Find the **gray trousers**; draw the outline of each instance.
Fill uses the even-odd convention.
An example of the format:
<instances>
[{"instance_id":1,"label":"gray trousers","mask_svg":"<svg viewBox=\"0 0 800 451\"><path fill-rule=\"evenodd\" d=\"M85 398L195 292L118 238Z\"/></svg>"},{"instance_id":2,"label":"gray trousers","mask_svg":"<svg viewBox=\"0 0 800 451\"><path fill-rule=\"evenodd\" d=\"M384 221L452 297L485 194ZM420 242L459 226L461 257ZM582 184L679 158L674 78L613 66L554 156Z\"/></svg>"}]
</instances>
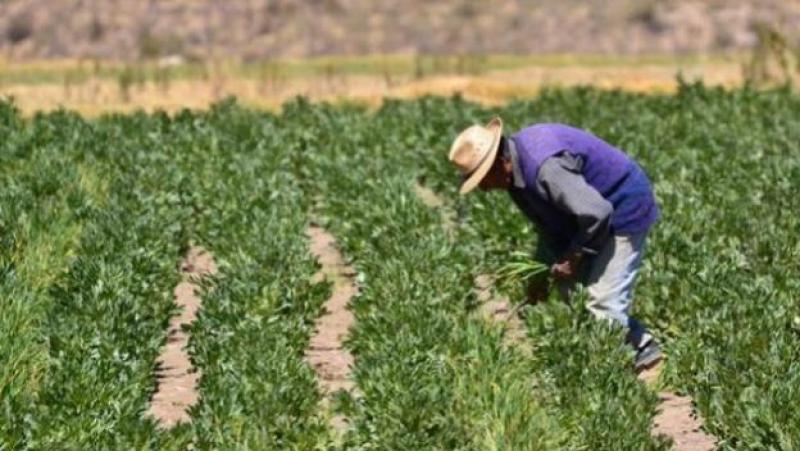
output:
<instances>
[{"instance_id":1,"label":"gray trousers","mask_svg":"<svg viewBox=\"0 0 800 451\"><path fill-rule=\"evenodd\" d=\"M647 232L633 235L611 235L597 255L591 256L585 260L580 276L576 280L559 283L559 290L566 299L577 283L582 283L586 288L590 298L586 306L595 317L615 322L628 329L628 341L637 349L646 345L652 338L643 325L629 314L633 301L634 286L640 269L645 248ZM536 252L537 260L551 264L556 261L553 250L546 242L542 242Z\"/></svg>"}]
</instances>

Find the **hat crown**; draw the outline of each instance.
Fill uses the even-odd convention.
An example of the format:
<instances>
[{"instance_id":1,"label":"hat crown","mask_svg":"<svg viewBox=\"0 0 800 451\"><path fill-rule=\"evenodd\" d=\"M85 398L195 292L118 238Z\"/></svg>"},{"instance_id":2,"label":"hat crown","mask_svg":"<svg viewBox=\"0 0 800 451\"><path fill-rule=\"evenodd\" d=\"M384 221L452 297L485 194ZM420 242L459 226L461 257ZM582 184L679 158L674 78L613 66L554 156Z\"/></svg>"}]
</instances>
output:
<instances>
[{"instance_id":1,"label":"hat crown","mask_svg":"<svg viewBox=\"0 0 800 451\"><path fill-rule=\"evenodd\" d=\"M468 174L476 170L485 159L491 152L495 137L495 133L487 127L479 125L473 125L462 132L456 139L452 145L449 158L458 168L464 174Z\"/></svg>"}]
</instances>

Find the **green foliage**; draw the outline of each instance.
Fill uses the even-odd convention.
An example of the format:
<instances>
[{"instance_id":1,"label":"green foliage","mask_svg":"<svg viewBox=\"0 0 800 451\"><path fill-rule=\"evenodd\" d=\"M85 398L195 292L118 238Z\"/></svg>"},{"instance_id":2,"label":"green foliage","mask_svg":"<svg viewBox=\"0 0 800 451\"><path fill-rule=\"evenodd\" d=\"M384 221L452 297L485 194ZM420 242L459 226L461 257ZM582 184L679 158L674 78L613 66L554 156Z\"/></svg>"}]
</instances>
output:
<instances>
[{"instance_id":1,"label":"green foliage","mask_svg":"<svg viewBox=\"0 0 800 451\"><path fill-rule=\"evenodd\" d=\"M456 195L457 177L444 156L452 138L463 127L500 113L509 131L533 122L562 121L586 128L634 155L653 179L663 218L651 233L633 310L661 340L668 358L661 383L695 398L699 412L722 449L797 449L800 439L799 307L800 253L797 184L800 179L800 100L788 90L729 92L686 83L675 96L649 96L581 89L546 91L537 99L486 109L457 97L387 102L377 113L294 100L277 117L243 109L230 99L203 113L114 115L90 122L62 110L23 121L12 104L0 103L0 284L0 325L6 336L0 345L0 442L7 448L97 448L350 449L665 449L667 442L649 436L658 398L632 372L632 353L623 343L621 330L589 317L580 294L568 304L553 301L523 310L533 357L505 344L502 329L479 315L473 278L487 272L506 276L496 289L517 301L518 284L545 268L528 259L536 238L534 229L503 195ZM309 283L318 266L308 253L303 230L312 217L325 223L358 273L359 295L350 303L357 320L346 345L355 357L356 394L339 396L335 408L349 416L351 425L340 442L328 427L314 373L301 359L329 286ZM191 330L190 355L203 374L192 423L162 432L144 414L154 383L154 366L173 307L170 294L178 279L177 262L191 243L212 251L220 268L203 289L204 306ZM413 193L413 182L420 179L446 199L445 210L455 212L454 231L444 230L440 212L427 208Z\"/></svg>"},{"instance_id":2,"label":"green foliage","mask_svg":"<svg viewBox=\"0 0 800 451\"><path fill-rule=\"evenodd\" d=\"M494 284L501 290L507 292L519 292L521 288L526 288L533 283L540 283L546 286L551 285L548 275L550 269L546 264L536 260L529 253L521 251L512 251L505 259L498 262L491 262L499 268L496 271L497 279Z\"/></svg>"},{"instance_id":3,"label":"green foliage","mask_svg":"<svg viewBox=\"0 0 800 451\"><path fill-rule=\"evenodd\" d=\"M621 328L590 318L587 312L559 302L552 302L526 311L526 320L532 337L541 337L534 352L534 370L539 375L540 387L546 405L558 413L560 424L572 433L569 438L570 448L602 449L613 444L620 449L666 449L665 443L650 438L651 414L657 406L657 395L638 382L632 370L633 351L621 345L624 335ZM577 296L571 301L578 307L586 297Z\"/></svg>"},{"instance_id":4,"label":"green foliage","mask_svg":"<svg viewBox=\"0 0 800 451\"><path fill-rule=\"evenodd\" d=\"M63 111L40 116L25 124L11 105L3 105L10 137L2 154L4 191L0 207L2 322L7 335L0 349L3 400L1 442L9 448L102 448L185 447L189 441L208 447L282 448L288 446L309 447L326 439L327 427L317 409L319 398L312 370L301 361L313 319L328 291L327 285L311 285L309 281L317 267L306 248L302 233L306 220L303 194L277 169L283 162L263 115L246 113L228 102L205 114L112 116L90 123ZM174 313L172 290L178 281L177 263L188 244L196 242L212 250L220 261L220 273L206 294L209 305L196 324L190 348L195 365L205 372L200 385L204 400L194 408L194 425L160 433L144 414L154 383L155 359L165 339L167 320Z\"/></svg>"}]
</instances>

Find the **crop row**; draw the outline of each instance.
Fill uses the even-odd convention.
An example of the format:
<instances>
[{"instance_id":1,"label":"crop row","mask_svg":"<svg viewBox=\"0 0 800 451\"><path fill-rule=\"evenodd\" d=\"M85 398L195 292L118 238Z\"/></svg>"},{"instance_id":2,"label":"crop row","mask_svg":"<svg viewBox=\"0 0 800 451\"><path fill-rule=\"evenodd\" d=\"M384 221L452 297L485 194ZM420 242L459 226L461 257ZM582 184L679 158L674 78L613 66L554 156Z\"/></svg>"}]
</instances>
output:
<instances>
[{"instance_id":1,"label":"crop row","mask_svg":"<svg viewBox=\"0 0 800 451\"><path fill-rule=\"evenodd\" d=\"M171 445L182 447L191 442L200 448L309 449L329 444L332 439L326 420L319 409L320 394L313 370L301 359L313 329L313 323L330 291L328 284L312 284L311 279L318 266L309 253L304 231L308 223L307 200L290 172L281 170L290 163L276 119L222 103L208 114L186 114L176 117L160 140L181 169L191 194L190 207L192 214L187 223L189 238L212 252L220 272L207 284L198 321L191 328L190 350L193 362L203 373L199 387L201 400L191 411L192 425L175 428L165 440Z\"/></svg>"},{"instance_id":2,"label":"crop row","mask_svg":"<svg viewBox=\"0 0 800 451\"><path fill-rule=\"evenodd\" d=\"M4 190L0 212L3 242L2 253L3 330L8 332L2 350L4 407L0 441L7 447L186 447L190 441L202 447L241 446L256 448L310 447L329 441L327 425L317 408L319 397L313 372L301 359L315 318L328 291L327 284L310 284L317 266L307 250L303 231L307 223L304 197L289 174L278 170L287 159L264 116L221 107L209 113L186 113L175 118L159 115L110 116L91 123L68 113L45 114L24 123L10 105L4 104L3 174ZM221 273L206 286L204 308L193 328L190 350L194 364L204 372L199 387L202 401L192 409L193 423L163 432L144 413L155 385L155 360L164 341L169 317L176 313L170 296L178 278L177 263L190 243L203 245L216 256Z\"/></svg>"},{"instance_id":3,"label":"crop row","mask_svg":"<svg viewBox=\"0 0 800 451\"><path fill-rule=\"evenodd\" d=\"M47 124L37 120L27 129L22 130L17 111L9 105L0 105L0 129L6 137L2 145L0 184L4 187L0 194L0 311L0 329L5 333L0 349L1 363L0 376L3 405L0 429L5 444L19 446L24 438L26 415L30 413L48 366L48 348L42 336L42 325L53 302L48 290L53 281L67 268L69 255L74 251L89 212L93 208L90 190L96 179L85 166L70 165L68 157L60 146L46 136ZM98 201L103 197L94 189Z\"/></svg>"},{"instance_id":4,"label":"crop row","mask_svg":"<svg viewBox=\"0 0 800 451\"><path fill-rule=\"evenodd\" d=\"M444 155L451 139L462 127L500 113L511 129L536 121L562 121L585 127L634 154L653 178L664 218L651 234L647 261L641 279L636 311L654 328L669 354L663 384L694 397L710 431L721 440L720 446L734 448L767 446L793 450L799 437L797 411L788 407L797 401L798 353L797 255L797 197L791 194L800 180L796 122L799 100L786 92L720 91L687 84L675 97L653 97L581 90L548 92L535 102L517 102L504 108L486 109L459 100L425 99L413 102L390 102L374 115L295 104L286 112L287 121L298 126L296 145L327 165L320 173L305 174L316 182L315 191L338 200L328 212L331 225L347 240L356 219L380 205L360 239L346 249L358 264L372 239L381 241L375 261L389 261L398 251L390 247L393 236L401 246L418 245L397 230L384 234L390 223L421 213L397 213L391 204L376 201L371 193L386 190L401 198L407 191L389 181L419 177L449 197L458 215L459 239L489 272L496 269L511 251L533 247L535 234L509 201L479 194L463 200L453 194L456 181ZM528 311L529 334L537 346L533 367L551 397L542 399L563 418L575 446L605 446L613 442L636 448L649 442L647 434L655 405L654 395L634 380L630 371L630 353L622 347L620 333L597 325L580 309L572 311L557 303ZM349 190L332 182L352 178ZM420 265L421 257L408 265Z\"/></svg>"},{"instance_id":5,"label":"crop row","mask_svg":"<svg viewBox=\"0 0 800 451\"><path fill-rule=\"evenodd\" d=\"M149 156L137 149L126 148L113 138L118 131L114 123L92 124L72 114L60 112L38 117L28 124L10 119L4 157L12 170L4 173L11 187L4 200L4 236L11 252L4 274L4 287L10 287L2 307L14 309L17 304L24 308L17 319L21 334L11 332L13 347L3 364L25 383L22 388L10 384L3 387L14 391L7 399L4 443L11 447L118 446L122 443L146 444L152 440L154 426L142 417L151 387L152 370L170 305L170 289L174 285L178 235L174 225L180 212L171 207L165 194L147 189L149 172L141 170ZM23 356L22 367L15 367L15 355Z\"/></svg>"}]
</instances>

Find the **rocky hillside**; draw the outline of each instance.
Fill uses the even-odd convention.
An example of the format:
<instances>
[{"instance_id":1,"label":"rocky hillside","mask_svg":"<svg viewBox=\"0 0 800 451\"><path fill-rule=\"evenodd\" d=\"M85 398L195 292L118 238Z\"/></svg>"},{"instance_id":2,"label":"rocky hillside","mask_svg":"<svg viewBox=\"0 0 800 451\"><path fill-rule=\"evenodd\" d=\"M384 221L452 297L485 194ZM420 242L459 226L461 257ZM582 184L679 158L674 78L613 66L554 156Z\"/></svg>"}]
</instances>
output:
<instances>
[{"instance_id":1,"label":"rocky hillside","mask_svg":"<svg viewBox=\"0 0 800 451\"><path fill-rule=\"evenodd\" d=\"M795 43L800 37L800 0L465 0L438 1L410 0L225 0L0 0L0 54L12 59L70 57L131 59L182 54L186 58L229 57L252 59L268 57L297 57L333 54L395 53L566 52L607 53L702 52L748 48L755 40L754 28L761 22L781 30Z\"/></svg>"}]
</instances>

